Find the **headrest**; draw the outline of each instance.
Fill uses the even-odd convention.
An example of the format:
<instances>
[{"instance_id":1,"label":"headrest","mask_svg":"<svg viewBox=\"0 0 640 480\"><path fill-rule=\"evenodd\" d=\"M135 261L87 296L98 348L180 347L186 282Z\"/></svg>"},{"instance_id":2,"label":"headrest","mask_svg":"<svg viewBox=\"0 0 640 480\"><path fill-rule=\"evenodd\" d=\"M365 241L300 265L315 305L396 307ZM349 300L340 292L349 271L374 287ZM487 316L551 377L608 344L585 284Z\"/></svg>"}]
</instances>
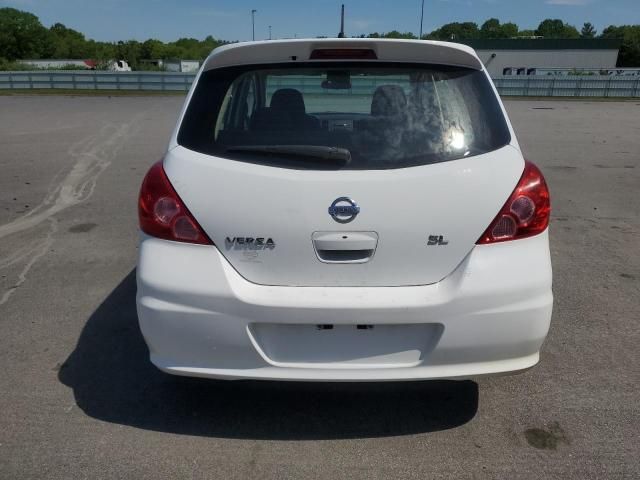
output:
<instances>
[{"instance_id":1,"label":"headrest","mask_svg":"<svg viewBox=\"0 0 640 480\"><path fill-rule=\"evenodd\" d=\"M406 97L403 89L397 85L382 85L377 88L373 95L371 106L371 114L375 116L390 116L399 114L405 112L407 103Z\"/></svg>"},{"instance_id":2,"label":"headrest","mask_svg":"<svg viewBox=\"0 0 640 480\"><path fill-rule=\"evenodd\" d=\"M271 99L270 107L275 110L285 111L295 115L305 115L305 105L301 92L295 89L289 88L285 88L275 91Z\"/></svg>"}]
</instances>

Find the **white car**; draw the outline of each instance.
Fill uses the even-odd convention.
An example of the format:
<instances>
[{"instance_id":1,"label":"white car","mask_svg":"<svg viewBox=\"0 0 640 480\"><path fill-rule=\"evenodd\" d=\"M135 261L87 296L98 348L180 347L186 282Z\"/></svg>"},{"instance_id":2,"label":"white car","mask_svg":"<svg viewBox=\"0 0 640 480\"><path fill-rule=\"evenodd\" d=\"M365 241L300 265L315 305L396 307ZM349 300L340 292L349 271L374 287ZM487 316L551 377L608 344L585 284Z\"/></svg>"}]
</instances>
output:
<instances>
[{"instance_id":1,"label":"white car","mask_svg":"<svg viewBox=\"0 0 640 480\"><path fill-rule=\"evenodd\" d=\"M154 365L170 374L216 378L324 381L366 381L456 378L521 371L536 365L549 328L552 309L552 276L548 236L550 196L540 169L524 159L508 117L487 72L472 49L454 43L367 39L317 39L239 43L218 48L205 61L192 87L163 160L151 167L142 185L139 202L141 237L137 273L139 322Z\"/></svg>"}]
</instances>

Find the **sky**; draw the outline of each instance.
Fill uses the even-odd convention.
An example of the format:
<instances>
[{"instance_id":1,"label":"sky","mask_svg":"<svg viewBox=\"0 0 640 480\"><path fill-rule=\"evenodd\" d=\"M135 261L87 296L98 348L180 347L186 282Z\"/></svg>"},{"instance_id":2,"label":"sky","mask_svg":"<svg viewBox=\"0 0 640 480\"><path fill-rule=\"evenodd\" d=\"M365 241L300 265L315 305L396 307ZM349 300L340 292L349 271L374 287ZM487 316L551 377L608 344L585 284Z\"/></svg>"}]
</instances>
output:
<instances>
[{"instance_id":1,"label":"sky","mask_svg":"<svg viewBox=\"0 0 640 480\"><path fill-rule=\"evenodd\" d=\"M347 36L395 30L418 32L419 28L421 0L316 0L312 1L278 0L267 1L263 0L0 0L0 7L13 7L36 14L46 27L58 22L82 32L89 38L104 41L156 38L163 41L171 41L183 37L205 38L208 34L218 39L244 41L252 38L251 10L256 9L255 24L256 39L268 38L270 25L273 38L335 36L339 30L340 3L345 3ZM517 23L521 29L534 28L545 18L560 18L580 29L584 22L591 22L599 31L611 24L640 24L640 0L425 0L424 33L428 32L448 22L472 21L479 24L492 17Z\"/></svg>"}]
</instances>

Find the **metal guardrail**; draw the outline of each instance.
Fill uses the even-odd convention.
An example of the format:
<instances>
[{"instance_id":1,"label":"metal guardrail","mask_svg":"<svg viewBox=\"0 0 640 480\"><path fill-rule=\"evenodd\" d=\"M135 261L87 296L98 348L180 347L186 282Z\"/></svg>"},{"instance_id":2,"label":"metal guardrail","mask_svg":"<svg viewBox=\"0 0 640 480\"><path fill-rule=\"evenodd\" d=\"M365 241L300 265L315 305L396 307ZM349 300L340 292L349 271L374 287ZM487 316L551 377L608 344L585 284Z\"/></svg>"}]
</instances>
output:
<instances>
[{"instance_id":1,"label":"metal guardrail","mask_svg":"<svg viewBox=\"0 0 640 480\"><path fill-rule=\"evenodd\" d=\"M564 77L546 76L502 76L493 79L497 89L501 96L529 96L552 97L640 97L640 77L587 76L568 76Z\"/></svg>"},{"instance_id":2,"label":"metal guardrail","mask_svg":"<svg viewBox=\"0 0 640 480\"><path fill-rule=\"evenodd\" d=\"M10 72L0 72L0 89L57 89L92 90L130 90L153 91L188 91L195 77L195 73L153 72L68 71L12 71Z\"/></svg>"},{"instance_id":3,"label":"metal guardrail","mask_svg":"<svg viewBox=\"0 0 640 480\"><path fill-rule=\"evenodd\" d=\"M195 77L195 73L151 72L55 71L14 71L12 72L0 72L0 89L61 89L94 90L182 91L187 91ZM631 78L604 76L569 76L565 77L547 76L501 76L493 79L499 93L503 96L581 97L640 97L640 77Z\"/></svg>"}]
</instances>

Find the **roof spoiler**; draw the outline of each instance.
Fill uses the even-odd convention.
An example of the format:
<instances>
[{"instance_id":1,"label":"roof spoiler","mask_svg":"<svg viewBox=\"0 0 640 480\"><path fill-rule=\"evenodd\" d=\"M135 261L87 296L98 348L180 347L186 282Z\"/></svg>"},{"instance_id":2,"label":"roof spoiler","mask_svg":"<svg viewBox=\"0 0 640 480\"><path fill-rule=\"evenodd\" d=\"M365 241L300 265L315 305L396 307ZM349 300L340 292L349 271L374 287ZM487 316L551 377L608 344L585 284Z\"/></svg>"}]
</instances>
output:
<instances>
[{"instance_id":1,"label":"roof spoiler","mask_svg":"<svg viewBox=\"0 0 640 480\"><path fill-rule=\"evenodd\" d=\"M353 56L345 55L343 59L327 58L312 54L317 50L353 50L374 52L361 60L366 61L413 63L438 64L466 67L480 70L484 67L474 50L467 46L455 43L417 40L363 39L312 39L308 40L283 40L237 43L216 48L204 63L203 70L239 65L310 62L335 61L354 61Z\"/></svg>"}]
</instances>

